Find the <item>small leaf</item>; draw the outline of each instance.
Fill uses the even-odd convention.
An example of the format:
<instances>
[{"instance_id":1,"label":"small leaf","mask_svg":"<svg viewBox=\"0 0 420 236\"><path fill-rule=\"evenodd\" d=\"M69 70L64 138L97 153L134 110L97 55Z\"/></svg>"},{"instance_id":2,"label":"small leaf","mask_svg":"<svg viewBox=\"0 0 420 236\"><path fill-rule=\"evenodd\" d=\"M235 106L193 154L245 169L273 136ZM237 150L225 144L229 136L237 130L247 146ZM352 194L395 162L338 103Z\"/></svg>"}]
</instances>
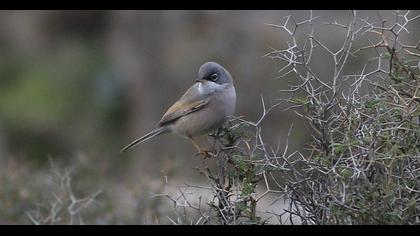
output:
<instances>
[{"instance_id":1,"label":"small leaf","mask_svg":"<svg viewBox=\"0 0 420 236\"><path fill-rule=\"evenodd\" d=\"M382 101L378 99L373 99L375 100L367 101L365 104L365 106L368 108L374 108L376 104L380 103Z\"/></svg>"},{"instance_id":2,"label":"small leaf","mask_svg":"<svg viewBox=\"0 0 420 236\"><path fill-rule=\"evenodd\" d=\"M405 79L407 78L403 76L400 76L396 75L398 76L393 75L392 74L391 79L397 83L400 83Z\"/></svg>"},{"instance_id":3,"label":"small leaf","mask_svg":"<svg viewBox=\"0 0 420 236\"><path fill-rule=\"evenodd\" d=\"M330 145L334 148L334 151L338 154L339 154L345 151L347 147L346 145L339 143L334 143Z\"/></svg>"}]
</instances>

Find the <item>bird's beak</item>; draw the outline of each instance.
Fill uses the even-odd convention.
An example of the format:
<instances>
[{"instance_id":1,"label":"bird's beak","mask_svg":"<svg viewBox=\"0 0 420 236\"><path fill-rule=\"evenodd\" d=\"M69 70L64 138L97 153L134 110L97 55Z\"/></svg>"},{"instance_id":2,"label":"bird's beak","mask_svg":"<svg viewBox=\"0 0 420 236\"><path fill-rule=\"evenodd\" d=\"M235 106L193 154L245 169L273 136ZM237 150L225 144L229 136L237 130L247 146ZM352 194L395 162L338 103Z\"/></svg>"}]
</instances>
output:
<instances>
[{"instance_id":1,"label":"bird's beak","mask_svg":"<svg viewBox=\"0 0 420 236\"><path fill-rule=\"evenodd\" d=\"M197 84L197 82L201 83L205 81L206 80L200 79L196 79L195 81Z\"/></svg>"}]
</instances>

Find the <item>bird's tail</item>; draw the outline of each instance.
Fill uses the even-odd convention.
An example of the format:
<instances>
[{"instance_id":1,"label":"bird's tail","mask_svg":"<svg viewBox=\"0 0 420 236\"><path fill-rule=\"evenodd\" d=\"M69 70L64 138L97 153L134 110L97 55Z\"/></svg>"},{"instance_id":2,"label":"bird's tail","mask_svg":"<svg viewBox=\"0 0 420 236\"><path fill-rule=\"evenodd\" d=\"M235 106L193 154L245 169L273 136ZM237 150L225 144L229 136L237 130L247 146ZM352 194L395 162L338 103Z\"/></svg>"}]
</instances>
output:
<instances>
[{"instance_id":1,"label":"bird's tail","mask_svg":"<svg viewBox=\"0 0 420 236\"><path fill-rule=\"evenodd\" d=\"M126 151L136 145L146 141L152 138L161 134L167 133L169 131L167 127L160 127L135 140L120 150L120 153L122 153Z\"/></svg>"}]
</instances>

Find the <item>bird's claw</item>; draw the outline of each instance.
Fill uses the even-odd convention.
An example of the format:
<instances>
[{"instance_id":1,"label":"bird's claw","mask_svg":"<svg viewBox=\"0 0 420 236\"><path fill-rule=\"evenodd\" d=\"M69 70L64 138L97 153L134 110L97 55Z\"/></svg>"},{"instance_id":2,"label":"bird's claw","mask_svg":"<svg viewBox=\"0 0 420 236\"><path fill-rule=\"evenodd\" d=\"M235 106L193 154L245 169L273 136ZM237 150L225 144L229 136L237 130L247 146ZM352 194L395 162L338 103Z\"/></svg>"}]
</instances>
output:
<instances>
[{"instance_id":1,"label":"bird's claw","mask_svg":"<svg viewBox=\"0 0 420 236\"><path fill-rule=\"evenodd\" d=\"M203 156L204 160L205 159L213 157L216 157L216 155L208 150L202 150L196 153L198 154L195 155L199 156L199 155Z\"/></svg>"}]
</instances>

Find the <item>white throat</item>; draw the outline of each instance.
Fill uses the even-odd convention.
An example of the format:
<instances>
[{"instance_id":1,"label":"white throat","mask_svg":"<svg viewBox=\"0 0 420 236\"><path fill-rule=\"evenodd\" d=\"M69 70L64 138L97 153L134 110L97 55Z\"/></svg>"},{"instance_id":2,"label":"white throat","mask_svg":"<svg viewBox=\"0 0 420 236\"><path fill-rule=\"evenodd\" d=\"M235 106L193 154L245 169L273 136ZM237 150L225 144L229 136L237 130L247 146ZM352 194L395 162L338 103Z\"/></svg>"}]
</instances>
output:
<instances>
[{"instance_id":1,"label":"white throat","mask_svg":"<svg viewBox=\"0 0 420 236\"><path fill-rule=\"evenodd\" d=\"M229 87L231 85L229 84L222 84L222 85L209 81L205 81L207 82L200 82L196 83L197 89L200 94L210 94L219 91L221 91Z\"/></svg>"}]
</instances>

